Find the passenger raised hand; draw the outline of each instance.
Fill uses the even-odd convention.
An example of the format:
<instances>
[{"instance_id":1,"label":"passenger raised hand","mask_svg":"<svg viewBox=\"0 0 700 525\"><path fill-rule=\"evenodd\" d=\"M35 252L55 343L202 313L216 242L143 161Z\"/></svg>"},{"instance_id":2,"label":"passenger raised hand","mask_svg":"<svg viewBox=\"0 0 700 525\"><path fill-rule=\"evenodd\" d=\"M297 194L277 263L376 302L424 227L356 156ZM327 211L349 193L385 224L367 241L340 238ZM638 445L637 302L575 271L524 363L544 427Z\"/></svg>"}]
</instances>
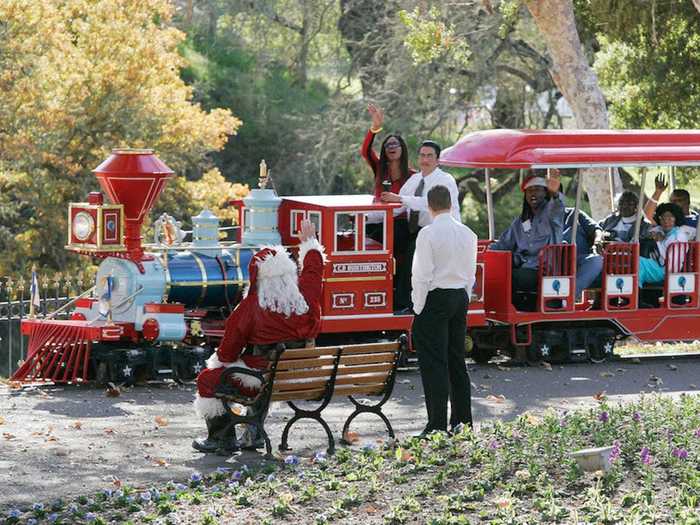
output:
<instances>
[{"instance_id":1,"label":"passenger raised hand","mask_svg":"<svg viewBox=\"0 0 700 525\"><path fill-rule=\"evenodd\" d=\"M372 119L371 130L376 132L380 131L383 125L384 119L384 115L383 110L374 104L369 102L368 107L368 111Z\"/></svg>"},{"instance_id":2,"label":"passenger raised hand","mask_svg":"<svg viewBox=\"0 0 700 525\"><path fill-rule=\"evenodd\" d=\"M659 195L661 194L667 189L668 185L668 180L667 180L665 175L661 173L662 174L658 174L655 178L655 188Z\"/></svg>"},{"instance_id":3,"label":"passenger raised hand","mask_svg":"<svg viewBox=\"0 0 700 525\"><path fill-rule=\"evenodd\" d=\"M560 176L561 178L560 169L554 168L549 170L547 181L547 185L549 193L557 193L559 190L561 185Z\"/></svg>"}]
</instances>

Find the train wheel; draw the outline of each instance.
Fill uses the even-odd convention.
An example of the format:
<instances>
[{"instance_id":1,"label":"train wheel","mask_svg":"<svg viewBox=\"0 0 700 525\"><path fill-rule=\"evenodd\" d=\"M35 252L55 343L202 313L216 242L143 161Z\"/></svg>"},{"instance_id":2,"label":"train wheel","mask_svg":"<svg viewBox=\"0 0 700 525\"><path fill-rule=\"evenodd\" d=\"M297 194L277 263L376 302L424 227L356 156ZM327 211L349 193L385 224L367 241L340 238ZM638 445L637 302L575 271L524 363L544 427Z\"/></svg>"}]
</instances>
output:
<instances>
[{"instance_id":1,"label":"train wheel","mask_svg":"<svg viewBox=\"0 0 700 525\"><path fill-rule=\"evenodd\" d=\"M599 364L604 362L608 359L612 357L614 347L615 339L603 339L592 347L590 353L589 360L593 363Z\"/></svg>"},{"instance_id":2,"label":"train wheel","mask_svg":"<svg viewBox=\"0 0 700 525\"><path fill-rule=\"evenodd\" d=\"M469 355L477 364L484 364L488 363L495 353L492 349L486 348L481 347L474 344Z\"/></svg>"},{"instance_id":3,"label":"train wheel","mask_svg":"<svg viewBox=\"0 0 700 525\"><path fill-rule=\"evenodd\" d=\"M96 375L95 380L97 385L102 387L107 386L108 383L112 381L111 371L109 365L106 361L100 361L96 368Z\"/></svg>"}]
</instances>

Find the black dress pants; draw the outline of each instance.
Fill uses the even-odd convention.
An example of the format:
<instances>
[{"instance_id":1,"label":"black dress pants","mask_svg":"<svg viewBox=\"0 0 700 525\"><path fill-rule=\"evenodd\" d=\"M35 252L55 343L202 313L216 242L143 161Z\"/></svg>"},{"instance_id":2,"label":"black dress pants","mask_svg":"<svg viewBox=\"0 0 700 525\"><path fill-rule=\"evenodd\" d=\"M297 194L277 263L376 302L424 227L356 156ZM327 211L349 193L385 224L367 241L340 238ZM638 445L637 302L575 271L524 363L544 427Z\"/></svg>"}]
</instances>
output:
<instances>
[{"instance_id":1,"label":"black dress pants","mask_svg":"<svg viewBox=\"0 0 700 525\"><path fill-rule=\"evenodd\" d=\"M447 430L447 402L449 397L451 407L450 426L454 427L459 423L472 425L470 380L465 361L466 316L468 304L467 294L464 289L436 289L429 292L424 309L415 317L412 330L413 338L417 353L425 397L428 421L425 431Z\"/></svg>"}]
</instances>

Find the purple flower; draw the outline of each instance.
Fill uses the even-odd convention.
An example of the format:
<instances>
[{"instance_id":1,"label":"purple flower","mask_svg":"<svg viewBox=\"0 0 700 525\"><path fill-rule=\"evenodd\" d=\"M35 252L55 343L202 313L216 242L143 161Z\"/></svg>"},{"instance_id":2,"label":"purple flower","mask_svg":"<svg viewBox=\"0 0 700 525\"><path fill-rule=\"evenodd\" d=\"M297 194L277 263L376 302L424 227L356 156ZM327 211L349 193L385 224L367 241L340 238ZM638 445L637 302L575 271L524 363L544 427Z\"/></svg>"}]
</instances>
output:
<instances>
[{"instance_id":1,"label":"purple flower","mask_svg":"<svg viewBox=\"0 0 700 525\"><path fill-rule=\"evenodd\" d=\"M632 420L636 422L640 422L641 420L641 414L638 412L634 412L632 416Z\"/></svg>"},{"instance_id":2,"label":"purple flower","mask_svg":"<svg viewBox=\"0 0 700 525\"><path fill-rule=\"evenodd\" d=\"M497 449L501 447L501 445L498 441L494 439L489 443L488 448L493 450Z\"/></svg>"},{"instance_id":3,"label":"purple flower","mask_svg":"<svg viewBox=\"0 0 700 525\"><path fill-rule=\"evenodd\" d=\"M161 495L158 489L154 488L153 487L150 491L151 495L154 500L158 500L159 499Z\"/></svg>"},{"instance_id":4,"label":"purple flower","mask_svg":"<svg viewBox=\"0 0 700 525\"><path fill-rule=\"evenodd\" d=\"M375 450L376 446L372 443L368 443L363 446L363 451L367 452L371 452Z\"/></svg>"},{"instance_id":5,"label":"purple flower","mask_svg":"<svg viewBox=\"0 0 700 525\"><path fill-rule=\"evenodd\" d=\"M647 465L651 464L651 460L650 449L646 446L641 449L640 456L640 458L643 464Z\"/></svg>"},{"instance_id":6,"label":"purple flower","mask_svg":"<svg viewBox=\"0 0 700 525\"><path fill-rule=\"evenodd\" d=\"M87 513L85 517L86 521L90 521L88 522L94 521L97 519L97 515L94 513L91 512Z\"/></svg>"},{"instance_id":7,"label":"purple flower","mask_svg":"<svg viewBox=\"0 0 700 525\"><path fill-rule=\"evenodd\" d=\"M113 493L114 492L110 489L104 489L102 492L103 495L107 498L108 498L112 497Z\"/></svg>"},{"instance_id":8,"label":"purple flower","mask_svg":"<svg viewBox=\"0 0 700 525\"><path fill-rule=\"evenodd\" d=\"M32 510L36 512L43 512L44 510L44 505L41 503L34 503L32 507Z\"/></svg>"},{"instance_id":9,"label":"purple flower","mask_svg":"<svg viewBox=\"0 0 700 525\"><path fill-rule=\"evenodd\" d=\"M58 519L58 515L57 513L53 513L49 515L48 516L47 518L49 523L55 523Z\"/></svg>"},{"instance_id":10,"label":"purple flower","mask_svg":"<svg viewBox=\"0 0 700 525\"><path fill-rule=\"evenodd\" d=\"M598 420L604 423L607 423L609 420L609 415L607 411L604 411L600 413L598 417Z\"/></svg>"},{"instance_id":11,"label":"purple flower","mask_svg":"<svg viewBox=\"0 0 700 525\"><path fill-rule=\"evenodd\" d=\"M16 509L12 509L7 513L7 517L11 519L11 518L15 518L16 519L20 517L22 515L21 514L20 510Z\"/></svg>"},{"instance_id":12,"label":"purple flower","mask_svg":"<svg viewBox=\"0 0 700 525\"><path fill-rule=\"evenodd\" d=\"M69 512L75 514L79 512L79 506L74 503L68 507Z\"/></svg>"},{"instance_id":13,"label":"purple flower","mask_svg":"<svg viewBox=\"0 0 700 525\"><path fill-rule=\"evenodd\" d=\"M619 459L621 451L620 448L620 444L619 440L615 440L613 443L613 447L610 454L610 461L613 462Z\"/></svg>"},{"instance_id":14,"label":"purple flower","mask_svg":"<svg viewBox=\"0 0 700 525\"><path fill-rule=\"evenodd\" d=\"M176 483L174 486L175 490L181 492L186 490L187 488L187 486L183 484L179 483Z\"/></svg>"},{"instance_id":15,"label":"purple flower","mask_svg":"<svg viewBox=\"0 0 700 525\"><path fill-rule=\"evenodd\" d=\"M321 463L326 461L327 459L327 453L324 451L320 451L315 453L313 460L314 463Z\"/></svg>"},{"instance_id":16,"label":"purple flower","mask_svg":"<svg viewBox=\"0 0 700 525\"><path fill-rule=\"evenodd\" d=\"M201 482L202 478L202 476L200 473L194 472L196 473L191 474L190 480L195 483L197 483Z\"/></svg>"},{"instance_id":17,"label":"purple flower","mask_svg":"<svg viewBox=\"0 0 700 525\"><path fill-rule=\"evenodd\" d=\"M140 495L140 499L145 502L147 502L151 501L151 497L152 497L150 492L142 492Z\"/></svg>"},{"instance_id":18,"label":"purple flower","mask_svg":"<svg viewBox=\"0 0 700 525\"><path fill-rule=\"evenodd\" d=\"M700 438L700 428L699 428L697 429L696 429L694 433L694 437L699 438Z\"/></svg>"},{"instance_id":19,"label":"purple flower","mask_svg":"<svg viewBox=\"0 0 700 525\"><path fill-rule=\"evenodd\" d=\"M274 473L272 473L268 475L266 479L267 479L268 482L271 482L275 480L275 476Z\"/></svg>"},{"instance_id":20,"label":"purple flower","mask_svg":"<svg viewBox=\"0 0 700 525\"><path fill-rule=\"evenodd\" d=\"M232 476L231 476L233 480L239 480L241 479L243 475L242 472L237 470L233 472Z\"/></svg>"},{"instance_id":21,"label":"purple flower","mask_svg":"<svg viewBox=\"0 0 700 525\"><path fill-rule=\"evenodd\" d=\"M672 455L679 459L683 459L684 460L688 458L688 452L686 449L680 448L674 448L672 451Z\"/></svg>"},{"instance_id":22,"label":"purple flower","mask_svg":"<svg viewBox=\"0 0 700 525\"><path fill-rule=\"evenodd\" d=\"M27 521L27 525L37 525L38 521L34 518L29 518Z\"/></svg>"},{"instance_id":23,"label":"purple flower","mask_svg":"<svg viewBox=\"0 0 700 525\"><path fill-rule=\"evenodd\" d=\"M300 458L294 455L289 455L285 458L284 463L287 465L298 465L300 462Z\"/></svg>"}]
</instances>

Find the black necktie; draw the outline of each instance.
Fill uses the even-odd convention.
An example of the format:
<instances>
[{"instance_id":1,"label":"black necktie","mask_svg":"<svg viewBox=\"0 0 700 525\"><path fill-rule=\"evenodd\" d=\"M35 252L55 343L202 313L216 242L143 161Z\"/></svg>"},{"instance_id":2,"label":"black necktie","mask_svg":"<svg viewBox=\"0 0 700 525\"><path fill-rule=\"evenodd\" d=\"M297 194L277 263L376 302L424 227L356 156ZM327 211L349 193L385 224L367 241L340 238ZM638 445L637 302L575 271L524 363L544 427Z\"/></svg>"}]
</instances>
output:
<instances>
[{"instance_id":1,"label":"black necktie","mask_svg":"<svg viewBox=\"0 0 700 525\"><path fill-rule=\"evenodd\" d=\"M414 234L418 232L419 228L419 211L411 210L409 217L409 222L408 227L409 233ZM424 187L424 177L422 177L415 191L414 196L422 196Z\"/></svg>"}]
</instances>

